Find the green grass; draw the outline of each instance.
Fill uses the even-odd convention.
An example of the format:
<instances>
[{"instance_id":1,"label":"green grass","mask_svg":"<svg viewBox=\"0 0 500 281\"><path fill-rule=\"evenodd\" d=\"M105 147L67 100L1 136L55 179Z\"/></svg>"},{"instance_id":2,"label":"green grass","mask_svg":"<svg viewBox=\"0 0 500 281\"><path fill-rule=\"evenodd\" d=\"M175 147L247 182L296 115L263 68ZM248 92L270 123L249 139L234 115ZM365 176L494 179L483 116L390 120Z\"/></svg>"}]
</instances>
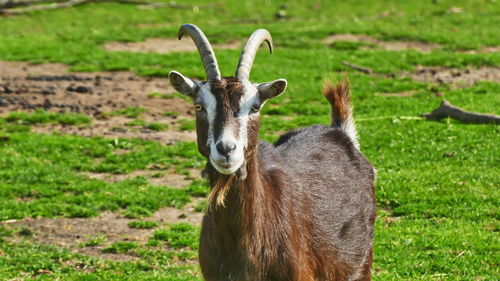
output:
<instances>
[{"instance_id":1,"label":"green grass","mask_svg":"<svg viewBox=\"0 0 500 281\"><path fill-rule=\"evenodd\" d=\"M178 116L179 114L178 112L174 111L169 111L162 113L162 115L167 117Z\"/></svg>"},{"instance_id":2,"label":"green grass","mask_svg":"<svg viewBox=\"0 0 500 281\"><path fill-rule=\"evenodd\" d=\"M125 116L129 118L135 118L139 117L142 113L146 112L146 110L145 108L137 107L127 107L121 110L117 110L110 113L111 116L121 115Z\"/></svg>"},{"instance_id":3,"label":"green grass","mask_svg":"<svg viewBox=\"0 0 500 281\"><path fill-rule=\"evenodd\" d=\"M183 119L179 121L180 124L179 129L182 131L195 130L196 126L195 121L191 119Z\"/></svg>"},{"instance_id":4,"label":"green grass","mask_svg":"<svg viewBox=\"0 0 500 281\"><path fill-rule=\"evenodd\" d=\"M98 246L102 244L107 240L105 236L103 235L100 235L93 237L84 242L80 244L80 246L85 247L91 247Z\"/></svg>"},{"instance_id":5,"label":"green grass","mask_svg":"<svg viewBox=\"0 0 500 281\"><path fill-rule=\"evenodd\" d=\"M166 99L171 98L172 95L157 93L156 92L148 94L148 97L151 98L162 98Z\"/></svg>"},{"instance_id":6,"label":"green grass","mask_svg":"<svg viewBox=\"0 0 500 281\"><path fill-rule=\"evenodd\" d=\"M141 126L147 129L153 130L156 131L163 131L169 128L169 125L167 124L154 122L152 123L145 123L147 122L141 119L135 119L131 121L126 123L125 125L128 126Z\"/></svg>"},{"instance_id":7,"label":"green grass","mask_svg":"<svg viewBox=\"0 0 500 281\"><path fill-rule=\"evenodd\" d=\"M132 228L133 228L149 229L157 227L159 225L157 222L153 221L145 221L137 220L135 221L129 222L128 226Z\"/></svg>"},{"instance_id":8,"label":"green grass","mask_svg":"<svg viewBox=\"0 0 500 281\"><path fill-rule=\"evenodd\" d=\"M107 247L102 250L102 252L107 253L118 253L125 254L130 253L138 248L140 246L136 243L138 242L124 241L119 241L121 242L116 242Z\"/></svg>"},{"instance_id":9,"label":"green grass","mask_svg":"<svg viewBox=\"0 0 500 281\"><path fill-rule=\"evenodd\" d=\"M44 217L62 216L73 217L85 217L94 216L105 210L115 211L124 210L126 216L133 218L146 216L163 206L182 206L191 200L188 191L159 186L152 186L142 176L118 182L107 182L91 179L79 173L88 172L126 173L134 170L145 169L150 165L158 165L175 168L180 172L184 169L202 167L203 163L193 143L181 143L171 146L163 146L157 143L137 140L109 139L54 135L40 135L28 133L8 133L9 139L0 143L0 152L2 156L0 163L0 220L15 218L43 216ZM114 154L117 149L125 149L126 153ZM16 198L23 198L31 200L20 201Z\"/></svg>"},{"instance_id":10,"label":"green grass","mask_svg":"<svg viewBox=\"0 0 500 281\"><path fill-rule=\"evenodd\" d=\"M190 281L193 280L200 280L196 273L196 267L191 265L176 265L172 264L172 258L176 255L170 252L166 253L155 252L149 257L154 257L154 260L148 258L144 258L145 261L138 261L116 262L98 259L72 253L67 250L60 249L52 246L27 243L12 244L10 243L0 243L0 249L3 253L0 257L0 276L5 279L9 280L20 276L26 278L33 278L37 280L154 280Z\"/></svg>"},{"instance_id":11,"label":"green grass","mask_svg":"<svg viewBox=\"0 0 500 281\"><path fill-rule=\"evenodd\" d=\"M491 82L479 82L474 85L457 89L445 84L415 82L398 74L423 66L470 68L500 65L500 53L465 53L466 48L479 50L485 46L499 46L500 4L487 0L465 1L325 1L247 1L243 3L221 0L213 7L204 7L199 10L162 8L141 11L136 5L112 3L91 3L67 9L31 13L27 15L0 18L0 60L25 60L37 63L58 62L69 64L73 70L90 71L132 70L140 75L164 77L172 69L196 79L205 79L204 71L197 52L161 54L106 52L101 46L108 41L136 42L153 37L175 37L179 24L191 22L200 26L211 42L218 43L247 38L256 28L267 28L273 35L275 50L272 55L259 51L252 72L252 80L257 83L285 77L289 83L286 94L267 103L262 112L261 137L272 142L284 131L303 126L329 123L329 108L320 91L323 79L340 80L348 71L352 89L355 115L363 152L378 169L376 192L378 208L375 243L374 280L496 280L499 275L499 207L500 129L494 125L468 125L449 120L434 122L416 118L436 108L443 98L467 110L500 115L500 84ZM208 189L205 181L195 180L184 189L153 186L143 176L116 182L106 182L89 178L83 173L105 173L122 174L159 167L187 175L192 168L202 169L205 161L199 154L195 143L182 142L167 146L134 139L111 139L30 133L30 125L47 122L71 125L86 125L85 118L45 112L11 113L0 120L0 220L17 219L28 217L92 217L104 211L113 211L129 218L143 218L164 206L183 207L193 197L205 197ZM194 280L200 277L196 266L181 266L174 261L195 260L199 227L181 224L155 230L146 246L119 242L110 246L111 251L133 254L139 258L135 261L113 262L71 253L64 249L27 242L17 243L7 241L18 232L7 227L0 228L0 280L21 277L49 280ZM406 40L441 44L442 48L425 54L412 50L392 52L377 48L364 50L365 43L339 42L328 45L321 43L329 34L349 33L369 35L381 40ZM223 76L233 74L241 50L215 50ZM129 126L149 126L140 118L145 108L131 107L111 113L132 118ZM365 66L382 75L372 76L359 73L343 65L342 61ZM194 120L182 119L179 130L194 130ZM286 4L287 19L274 18L282 4ZM382 94L414 91L411 97L395 97ZM151 92L150 98L187 97L177 94L166 96ZM201 211L207 205L203 200L195 209ZM143 227L144 221L132 221L131 225ZM163 114L168 117L179 115L172 111ZM46 269L53 274L40 274Z\"/></svg>"},{"instance_id":12,"label":"green grass","mask_svg":"<svg viewBox=\"0 0 500 281\"><path fill-rule=\"evenodd\" d=\"M8 114L5 118L6 121L9 122L26 125L38 124L51 123L65 125L74 125L91 124L91 119L87 116L82 114L76 113L58 113L50 112L42 110L37 110L31 113L21 112L12 112Z\"/></svg>"},{"instance_id":13,"label":"green grass","mask_svg":"<svg viewBox=\"0 0 500 281\"><path fill-rule=\"evenodd\" d=\"M135 119L131 121L126 123L125 125L128 126L143 126L147 123L143 120L141 119Z\"/></svg>"},{"instance_id":14,"label":"green grass","mask_svg":"<svg viewBox=\"0 0 500 281\"><path fill-rule=\"evenodd\" d=\"M180 223L173 225L167 229L162 229L156 230L154 234L150 239L153 240L166 241L167 245L172 248L177 249L187 247L197 251L198 247L198 239L200 231L200 228L192 225L188 223Z\"/></svg>"},{"instance_id":15,"label":"green grass","mask_svg":"<svg viewBox=\"0 0 500 281\"><path fill-rule=\"evenodd\" d=\"M145 128L156 131L162 131L166 130L169 126L166 124L161 123L157 123L153 122L154 123L149 123L145 125Z\"/></svg>"}]
</instances>

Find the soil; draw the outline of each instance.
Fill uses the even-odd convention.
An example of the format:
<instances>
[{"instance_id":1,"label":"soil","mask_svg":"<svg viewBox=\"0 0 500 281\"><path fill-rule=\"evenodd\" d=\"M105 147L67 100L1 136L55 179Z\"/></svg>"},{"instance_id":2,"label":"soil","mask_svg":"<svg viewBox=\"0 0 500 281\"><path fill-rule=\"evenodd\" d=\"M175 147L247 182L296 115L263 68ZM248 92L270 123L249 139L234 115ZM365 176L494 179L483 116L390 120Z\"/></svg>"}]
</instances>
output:
<instances>
[{"instance_id":1,"label":"soil","mask_svg":"<svg viewBox=\"0 0 500 281\"><path fill-rule=\"evenodd\" d=\"M435 49L441 48L441 45L437 44L429 43L414 41L382 41L375 38L371 36L365 35L358 35L349 33L347 34L335 34L323 39L323 43L330 45L331 44L338 41L365 42L366 43L376 45L386 50L391 51L402 51L412 49L425 53L429 53ZM361 48L370 49L369 45Z\"/></svg>"},{"instance_id":2,"label":"soil","mask_svg":"<svg viewBox=\"0 0 500 281\"><path fill-rule=\"evenodd\" d=\"M168 79L162 78L145 78L139 77L130 72L97 72L81 73L68 71L68 66L61 64L42 64L36 65L23 62L10 62L0 61L0 117L14 111L32 111L38 109L56 112L69 112L82 113L92 118L92 124L81 126L67 126L51 124L37 124L31 126L33 132L46 133L58 132L86 136L95 136L137 138L159 141L168 144L178 141L196 141L195 131L179 131L178 126L180 120L194 118L192 104L173 95L175 91L169 84ZM3 222L2 224L21 229L34 234L32 238L35 242L66 247L76 252L114 260L129 260L138 258L131 254L113 254L103 253L102 249L114 242L121 241L136 241L143 245L155 230L149 229L135 229L127 226L130 221L116 213L107 212L96 218L64 218L52 219L42 218ZM90 173L87 176L108 181L118 181L137 176L145 176L153 185L182 188L188 185L194 177L199 177L200 171L194 170L190 171L190 176L179 175L171 171L145 171L133 171L127 175L118 175ZM193 202L183 209L163 208L147 219L163 223L188 222L199 225L203 214L194 211L193 207L203 199L195 198ZM105 114L121 109L138 106L147 110L139 117L147 123L156 122L168 125L169 129L160 132L137 126L125 126L135 118ZM81 243L100 234L106 236L106 242L101 245L92 247L80 247ZM167 98L147 97L150 93L158 93ZM18 235L11 238L15 240L26 239L27 236ZM174 112L167 117L161 114L166 112Z\"/></svg>"},{"instance_id":3,"label":"soil","mask_svg":"<svg viewBox=\"0 0 500 281\"><path fill-rule=\"evenodd\" d=\"M414 96L415 92L416 93L418 92L415 90L409 90L411 91L406 91L393 93L389 93L385 92L386 93L381 93L377 94L377 96L388 97L410 97Z\"/></svg>"},{"instance_id":4,"label":"soil","mask_svg":"<svg viewBox=\"0 0 500 281\"><path fill-rule=\"evenodd\" d=\"M197 49L193 41L188 38L181 40L170 38L150 38L145 41L141 42L109 42L104 45L105 50L110 51L142 52L145 53L160 53L183 52L196 51ZM237 49L241 48L242 44L239 40L227 43L221 44L214 44L211 46L215 49Z\"/></svg>"},{"instance_id":5,"label":"soil","mask_svg":"<svg viewBox=\"0 0 500 281\"><path fill-rule=\"evenodd\" d=\"M438 44L424 42L414 41L383 41L371 36L365 35L361 35L348 33L346 34L333 34L322 40L322 42L328 45L340 41L361 42L369 44L378 46L386 50L391 51L403 51L413 49L423 53L429 53L436 49L442 48L442 46ZM485 46L478 50L474 50L464 51L464 53L472 54L483 53L491 53L500 51L500 46ZM362 46L361 49L373 49L373 47L369 46Z\"/></svg>"},{"instance_id":6,"label":"soil","mask_svg":"<svg viewBox=\"0 0 500 281\"><path fill-rule=\"evenodd\" d=\"M402 76L411 78L416 81L430 83L449 84L453 88L465 87L474 85L477 81L488 81L500 83L500 68L492 67L483 67L476 69L454 69L439 67L417 67L414 72L404 72Z\"/></svg>"},{"instance_id":7,"label":"soil","mask_svg":"<svg viewBox=\"0 0 500 281\"><path fill-rule=\"evenodd\" d=\"M109 182L114 182L121 181L139 176L142 176L148 179L151 184L157 186L167 186L173 188L183 188L187 186L191 183L194 178L201 178L201 171L193 169L190 172L189 176L178 174L172 171L161 172L153 170L137 170L127 174L94 173L90 172L83 173L90 178L101 180Z\"/></svg>"},{"instance_id":8,"label":"soil","mask_svg":"<svg viewBox=\"0 0 500 281\"><path fill-rule=\"evenodd\" d=\"M57 112L74 112L87 114L93 118L92 126L85 126L39 125L33 126L33 131L41 133L50 133L56 131L67 134L75 134L85 136L99 136L133 138L139 138L158 141L168 144L178 141L192 141L197 140L194 131L180 131L178 127L179 119L194 118L192 107L190 103L173 95L175 92L166 78L147 78L139 77L130 72L92 72L86 73L68 72L68 66L60 64L45 64L35 65L23 62L0 62L0 116L16 110L27 111L42 109ZM139 117L147 123L162 123L168 126L169 130L161 131L155 131L139 126L125 126L133 119L122 116L111 116L102 114L126 108L127 107L142 107L147 111ZM147 97L152 93L162 94L165 98L157 98ZM174 112L171 117L161 116L166 112Z\"/></svg>"},{"instance_id":9,"label":"soil","mask_svg":"<svg viewBox=\"0 0 500 281\"><path fill-rule=\"evenodd\" d=\"M139 258L131 254L123 254L105 253L101 251L114 242L123 241L132 241L137 242L141 245L144 245L152 235L155 229L145 229L129 228L128 223L134 220L125 218L116 213L106 212L95 218L58 218L54 219L44 218L27 218L19 221L13 220L4 222L0 224L9 228L18 229L26 235L19 234L9 238L13 243L25 239L30 239L34 242L59 246L71 249L72 251L97 257L110 260L133 260ZM185 222L200 225L203 214L195 211L193 207L197 205L202 199L194 197L193 201L182 210L170 207L166 207L159 210L144 220L156 221L161 225ZM101 245L84 247L80 245L92 238L101 237L105 237L105 241Z\"/></svg>"},{"instance_id":10,"label":"soil","mask_svg":"<svg viewBox=\"0 0 500 281\"><path fill-rule=\"evenodd\" d=\"M464 52L470 54L487 53L495 53L500 52L500 46L484 46L486 47L483 47L479 50L470 50Z\"/></svg>"}]
</instances>

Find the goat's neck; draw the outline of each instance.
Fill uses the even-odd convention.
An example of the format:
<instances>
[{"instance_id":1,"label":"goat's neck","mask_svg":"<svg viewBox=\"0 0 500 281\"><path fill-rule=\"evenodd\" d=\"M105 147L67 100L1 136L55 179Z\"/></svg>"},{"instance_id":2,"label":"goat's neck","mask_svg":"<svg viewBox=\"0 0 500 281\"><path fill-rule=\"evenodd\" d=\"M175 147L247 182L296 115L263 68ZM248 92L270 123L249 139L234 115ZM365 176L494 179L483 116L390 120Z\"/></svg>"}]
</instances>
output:
<instances>
[{"instance_id":1,"label":"goat's neck","mask_svg":"<svg viewBox=\"0 0 500 281\"><path fill-rule=\"evenodd\" d=\"M277 178L281 176L280 171L266 172L260 164L257 152L246 159L246 175L244 179L234 177L224 201L224 206L217 206L213 205L209 211L217 229L222 231L219 236L224 240L224 245L229 246L230 250L239 249L248 258L250 263L257 263L259 258L264 256L268 260L276 260L278 252L277 248L281 241L287 241L287 236L291 232L287 229L291 224L285 210L290 206L284 206L283 192L281 194L281 187ZM213 185L215 180L220 180L220 174L209 177Z\"/></svg>"},{"instance_id":2,"label":"goat's neck","mask_svg":"<svg viewBox=\"0 0 500 281\"><path fill-rule=\"evenodd\" d=\"M266 173L262 171L257 153L248 153L242 168L243 172L239 172L233 175L223 175L218 173L212 167L209 179L213 189L220 188L215 191L219 193L223 192L223 200L218 200L222 205L217 202L211 202L211 209L215 214L225 212L229 212L238 221L243 223L247 216L254 219L257 214L256 212L265 206L255 206L265 203L265 185ZM228 183L227 190L222 190L219 185L225 185L221 183Z\"/></svg>"}]
</instances>

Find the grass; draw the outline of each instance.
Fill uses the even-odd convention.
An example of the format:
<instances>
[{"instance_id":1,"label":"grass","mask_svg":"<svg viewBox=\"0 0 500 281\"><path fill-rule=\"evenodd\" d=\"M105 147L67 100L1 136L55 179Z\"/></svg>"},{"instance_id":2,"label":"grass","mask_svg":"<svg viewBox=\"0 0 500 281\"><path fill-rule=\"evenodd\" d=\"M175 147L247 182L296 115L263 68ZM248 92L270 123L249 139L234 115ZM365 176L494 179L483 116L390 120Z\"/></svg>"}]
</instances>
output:
<instances>
[{"instance_id":1,"label":"grass","mask_svg":"<svg viewBox=\"0 0 500 281\"><path fill-rule=\"evenodd\" d=\"M259 51L252 72L252 80L257 83L284 77L289 83L286 94L267 103L263 110L260 130L262 139L273 141L284 131L303 126L329 123L329 108L320 93L323 79L340 80L348 71L353 93L354 111L363 152L378 169L376 192L378 208L375 243L374 280L497 280L499 273L499 183L500 128L494 125L468 125L449 120L434 122L414 118L437 107L443 98L467 110L500 115L499 83L481 82L457 89L446 84L416 82L399 74L421 66L469 68L500 65L499 52L480 53L482 46L500 46L497 28L500 24L500 5L491 1L341 1L334 4L329 1L276 1L235 3L221 0L215 6L198 10L161 8L140 11L135 5L111 3L91 3L67 9L31 13L27 15L0 18L0 60L26 60L37 63L58 62L69 64L73 70L88 71L130 70L145 76L165 76L171 70L178 70L188 77L204 79L204 71L196 52L161 54L105 51L101 46L108 41L136 42L153 37L175 37L179 24L192 22L203 28L211 42L220 43L245 38L257 28L267 28L273 35L276 51L271 55ZM0 220L34 217L92 217L104 211L114 211L133 219L147 217L163 206L183 207L194 197L206 196L208 189L205 181L195 180L184 189L153 186L142 176L114 182L91 179L84 173L104 173L125 174L155 166L185 174L191 169L203 169L204 161L193 142L180 142L169 146L133 139L107 139L30 133L30 126L46 122L82 126L85 118L45 112L13 113L0 118ZM0 228L0 279L29 278L48 280L195 280L200 278L197 266L177 264L178 260L195 260L199 228L188 224L181 224L155 230L147 246L124 243L112 244L110 251L131 253L137 257L135 261L116 262L70 253L65 249L28 242L11 242L10 238L20 236L6 225ZM417 41L441 44L441 48L428 53L414 51L387 51L380 48L365 49L365 43L339 42L327 45L320 41L328 36L342 33L364 34L383 40ZM215 50L223 76L233 73L241 50ZM130 107L112 114L134 118L128 125L149 126L140 117L145 108ZM367 75L350 70L342 61L365 66L382 75ZM194 120L184 119L179 130L194 130ZM275 16L284 3L288 18L278 20ZM383 93L414 92L408 97L387 96ZM186 97L149 93L151 98ZM146 221L131 221L131 227L145 227ZM194 208L202 212L206 203L202 202ZM178 116L177 112L165 112L164 116ZM476 53L466 53L466 49L475 49ZM165 252L164 245L175 250ZM201 5L210 1L196 1Z\"/></svg>"},{"instance_id":2,"label":"grass","mask_svg":"<svg viewBox=\"0 0 500 281\"><path fill-rule=\"evenodd\" d=\"M159 225L157 222L153 221L147 221L137 220L135 221L129 222L128 226L132 228L149 229L157 227Z\"/></svg>"},{"instance_id":3,"label":"grass","mask_svg":"<svg viewBox=\"0 0 500 281\"><path fill-rule=\"evenodd\" d=\"M167 245L175 249L186 247L196 250L198 249L198 239L200 231L200 228L192 225L188 223L181 223L173 225L167 229L162 229L156 230L154 234L151 238L153 240L166 241Z\"/></svg>"},{"instance_id":4,"label":"grass","mask_svg":"<svg viewBox=\"0 0 500 281\"><path fill-rule=\"evenodd\" d=\"M162 261L160 262L136 262L132 261L124 262L117 262L102 260L72 253L66 250L46 245L40 245L28 243L11 244L9 243L1 243L0 248L4 254L0 256L0 275L4 278L9 280L17 277L30 278L32 277L39 280L63 279L66 280L169 280L182 281L199 280L196 275L194 266L190 265L172 265L171 261L174 255L171 253L163 254L155 252L153 256L155 261Z\"/></svg>"},{"instance_id":5,"label":"grass","mask_svg":"<svg viewBox=\"0 0 500 281\"><path fill-rule=\"evenodd\" d=\"M91 124L91 119L87 116L83 114L75 113L58 113L50 112L42 110L37 110L31 113L21 112L12 112L8 114L5 118L6 121L9 122L26 125L50 123L64 125L74 125Z\"/></svg>"},{"instance_id":6,"label":"grass","mask_svg":"<svg viewBox=\"0 0 500 281\"><path fill-rule=\"evenodd\" d=\"M145 125L145 128L156 131L162 131L166 130L169 126L166 124L161 123L157 123L153 122L154 123L149 123Z\"/></svg>"},{"instance_id":7,"label":"grass","mask_svg":"<svg viewBox=\"0 0 500 281\"><path fill-rule=\"evenodd\" d=\"M120 115L121 115L125 116L129 118L136 118L140 116L143 113L147 111L145 108L137 107L126 107L125 109L113 111L109 114L113 116Z\"/></svg>"},{"instance_id":8,"label":"grass","mask_svg":"<svg viewBox=\"0 0 500 281\"><path fill-rule=\"evenodd\" d=\"M102 244L107 240L105 236L103 235L99 235L94 237L93 237L82 243L81 244L82 247L91 247L98 246Z\"/></svg>"},{"instance_id":9,"label":"grass","mask_svg":"<svg viewBox=\"0 0 500 281\"><path fill-rule=\"evenodd\" d=\"M183 119L178 122L180 123L179 130L184 131L190 131L194 130L196 125L194 120L190 119Z\"/></svg>"},{"instance_id":10,"label":"grass","mask_svg":"<svg viewBox=\"0 0 500 281\"><path fill-rule=\"evenodd\" d=\"M3 156L0 162L0 176L3 180L0 184L0 220L17 218L42 216L47 217L61 216L74 217L85 217L94 216L105 210L116 211L123 209L128 217L139 217L146 216L163 206L182 206L191 200L187 191L159 186L151 186L143 176L117 182L107 182L91 179L80 173L89 172L127 173L134 170L145 169L150 165L160 165L166 167L174 167L179 171L193 167L202 167L203 162L192 143L181 143L171 146L163 146L157 143L134 140L91 138L85 138L73 136L47 135L39 135L28 133L10 133L7 141L0 142L0 152ZM125 150L127 153L113 154L116 149ZM17 198L31 199L18 202Z\"/></svg>"},{"instance_id":11,"label":"grass","mask_svg":"<svg viewBox=\"0 0 500 281\"><path fill-rule=\"evenodd\" d=\"M119 253L124 254L129 253L133 251L139 247L139 246L137 242L125 241L119 241L121 242L116 242L107 247L102 250L102 252L107 253Z\"/></svg>"},{"instance_id":12,"label":"grass","mask_svg":"<svg viewBox=\"0 0 500 281\"><path fill-rule=\"evenodd\" d=\"M154 122L152 123L145 123L147 122L141 119L135 119L131 121L126 123L125 125L128 126L141 126L147 129L153 130L156 131L163 131L169 128L169 125L167 124Z\"/></svg>"},{"instance_id":13,"label":"grass","mask_svg":"<svg viewBox=\"0 0 500 281\"><path fill-rule=\"evenodd\" d=\"M152 93L151 93L147 95L150 98L162 98L166 99L171 98L171 95L158 93L156 92Z\"/></svg>"}]
</instances>

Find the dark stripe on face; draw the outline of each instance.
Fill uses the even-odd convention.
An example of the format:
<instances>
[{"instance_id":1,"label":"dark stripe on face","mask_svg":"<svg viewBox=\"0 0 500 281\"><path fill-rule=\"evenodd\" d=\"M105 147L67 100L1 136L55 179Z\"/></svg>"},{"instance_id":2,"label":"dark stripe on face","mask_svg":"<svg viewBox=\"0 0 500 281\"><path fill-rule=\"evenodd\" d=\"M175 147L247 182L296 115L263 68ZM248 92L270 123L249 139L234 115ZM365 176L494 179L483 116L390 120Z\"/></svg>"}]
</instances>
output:
<instances>
[{"instance_id":1,"label":"dark stripe on face","mask_svg":"<svg viewBox=\"0 0 500 281\"><path fill-rule=\"evenodd\" d=\"M218 140L222 134L225 128L230 127L235 137L239 137L239 124L236 119L240 108L240 102L244 92L243 84L236 78L224 78L220 81L212 82L211 87L211 91L215 98L217 103L216 106L216 112L213 127L213 133L214 141Z\"/></svg>"}]
</instances>

